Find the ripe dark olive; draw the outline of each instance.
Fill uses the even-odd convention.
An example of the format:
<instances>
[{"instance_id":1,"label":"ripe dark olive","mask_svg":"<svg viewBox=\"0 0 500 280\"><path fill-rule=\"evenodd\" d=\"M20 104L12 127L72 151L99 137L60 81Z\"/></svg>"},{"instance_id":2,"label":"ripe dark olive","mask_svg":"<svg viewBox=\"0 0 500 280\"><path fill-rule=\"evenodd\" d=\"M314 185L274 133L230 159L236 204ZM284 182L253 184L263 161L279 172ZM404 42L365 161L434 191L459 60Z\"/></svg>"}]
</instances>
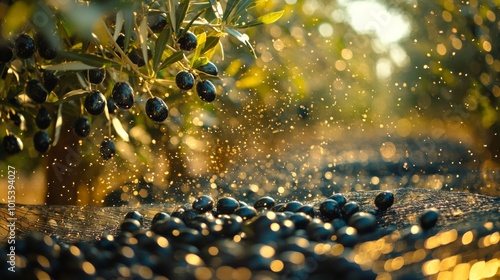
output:
<instances>
[{"instance_id":1,"label":"ripe dark olive","mask_svg":"<svg viewBox=\"0 0 500 280\"><path fill-rule=\"evenodd\" d=\"M107 101L107 109L109 114L115 114L117 110L117 105L116 105L114 100L112 99L114 98L109 98Z\"/></svg>"},{"instance_id":2,"label":"ripe dark olive","mask_svg":"<svg viewBox=\"0 0 500 280\"><path fill-rule=\"evenodd\" d=\"M217 76L218 74L218 70L215 64L209 61L207 64L200 66L197 68L196 69L200 71L210 75Z\"/></svg>"},{"instance_id":3,"label":"ripe dark olive","mask_svg":"<svg viewBox=\"0 0 500 280\"><path fill-rule=\"evenodd\" d=\"M339 205L341 208L346 204L347 200L345 196L341 194L336 193L338 194L334 194L328 198L334 200L339 204Z\"/></svg>"},{"instance_id":4,"label":"ripe dark olive","mask_svg":"<svg viewBox=\"0 0 500 280\"><path fill-rule=\"evenodd\" d=\"M120 228L123 232L137 233L140 230L141 226L140 222L138 220L132 219L126 219L125 221L121 223Z\"/></svg>"},{"instance_id":5,"label":"ripe dark olive","mask_svg":"<svg viewBox=\"0 0 500 280\"><path fill-rule=\"evenodd\" d=\"M14 54L13 47L14 47L12 43L6 40L1 40L0 43L0 63L6 63L10 62L14 58Z\"/></svg>"},{"instance_id":6,"label":"ripe dark olive","mask_svg":"<svg viewBox=\"0 0 500 280\"><path fill-rule=\"evenodd\" d=\"M437 209L431 208L432 209L428 209L424 210L420 217L420 224L423 229L429 229L435 226L439 219L440 215L439 211Z\"/></svg>"},{"instance_id":7,"label":"ripe dark olive","mask_svg":"<svg viewBox=\"0 0 500 280\"><path fill-rule=\"evenodd\" d=\"M308 215L302 212L296 212L289 217L289 220L293 222L295 226L296 229L306 229L312 219L311 216Z\"/></svg>"},{"instance_id":8,"label":"ripe dark olive","mask_svg":"<svg viewBox=\"0 0 500 280\"><path fill-rule=\"evenodd\" d=\"M30 58L34 53L36 49L35 47L35 43L32 37L27 34L22 34L17 37L17 38L15 42L16 55L20 58L25 59Z\"/></svg>"},{"instance_id":9,"label":"ripe dark olive","mask_svg":"<svg viewBox=\"0 0 500 280\"><path fill-rule=\"evenodd\" d=\"M45 129L49 127L52 119L46 107L42 106L43 107L40 107L35 118L35 120L37 127L41 129Z\"/></svg>"},{"instance_id":10,"label":"ripe dark olive","mask_svg":"<svg viewBox=\"0 0 500 280\"><path fill-rule=\"evenodd\" d=\"M139 221L142 226L144 219L143 215L140 212L136 211L129 211L125 216L125 220L129 219L133 219Z\"/></svg>"},{"instance_id":11,"label":"ripe dark olive","mask_svg":"<svg viewBox=\"0 0 500 280\"><path fill-rule=\"evenodd\" d=\"M334 232L334 230L333 226L329 223L316 223L312 222L306 227L307 234L311 240L317 241L320 242L324 242L330 239Z\"/></svg>"},{"instance_id":12,"label":"ripe dark olive","mask_svg":"<svg viewBox=\"0 0 500 280\"><path fill-rule=\"evenodd\" d=\"M51 144L51 140L48 134L44 131L38 131L33 137L33 141L35 149L39 152L42 153L46 153L49 148Z\"/></svg>"},{"instance_id":13,"label":"ripe dark olive","mask_svg":"<svg viewBox=\"0 0 500 280\"><path fill-rule=\"evenodd\" d=\"M148 117L152 120L156 122L161 122L165 120L168 116L168 108L164 101L161 98L157 97L153 97L148 99L146 103L145 110Z\"/></svg>"},{"instance_id":14,"label":"ripe dark olive","mask_svg":"<svg viewBox=\"0 0 500 280\"><path fill-rule=\"evenodd\" d=\"M178 42L180 49L186 51L190 51L194 50L197 46L197 39L196 35L189 31L186 31L180 38L179 37L177 42ZM181 32L182 34L182 30L181 28Z\"/></svg>"},{"instance_id":15,"label":"ripe dark olive","mask_svg":"<svg viewBox=\"0 0 500 280\"><path fill-rule=\"evenodd\" d=\"M164 29L167 24L166 14L161 12L150 12L147 17L147 23L151 30L155 33L160 33Z\"/></svg>"},{"instance_id":16,"label":"ripe dark olive","mask_svg":"<svg viewBox=\"0 0 500 280\"><path fill-rule=\"evenodd\" d=\"M195 83L195 79L193 75L193 74L186 70L181 70L183 71L178 72L176 76L176 84L178 88L184 90L188 90L192 89Z\"/></svg>"},{"instance_id":17,"label":"ripe dark olive","mask_svg":"<svg viewBox=\"0 0 500 280\"><path fill-rule=\"evenodd\" d=\"M281 212L285 203L279 203L277 204L270 208L272 209L269 210L276 212Z\"/></svg>"},{"instance_id":18,"label":"ripe dark olive","mask_svg":"<svg viewBox=\"0 0 500 280\"><path fill-rule=\"evenodd\" d=\"M122 33L120 33L116 40L117 45L122 49L120 50L125 50L125 35Z\"/></svg>"},{"instance_id":19,"label":"ripe dark olive","mask_svg":"<svg viewBox=\"0 0 500 280\"><path fill-rule=\"evenodd\" d=\"M391 192L382 192L378 194L375 199L375 204L379 210L383 211L386 210L393 205L394 201L394 194Z\"/></svg>"},{"instance_id":20,"label":"ripe dark olive","mask_svg":"<svg viewBox=\"0 0 500 280\"><path fill-rule=\"evenodd\" d=\"M14 111L9 111L8 116L11 121L13 121L14 124L19 127L25 122L25 119L23 115Z\"/></svg>"},{"instance_id":21,"label":"ripe dark olive","mask_svg":"<svg viewBox=\"0 0 500 280\"><path fill-rule=\"evenodd\" d=\"M233 213L239 216L244 220L247 220L251 219L257 215L257 212L255 208L253 207L248 206L244 206L239 208Z\"/></svg>"},{"instance_id":22,"label":"ripe dark olive","mask_svg":"<svg viewBox=\"0 0 500 280\"><path fill-rule=\"evenodd\" d=\"M285 203L282 210L283 212L285 211L296 212L299 208L303 206L303 204L301 202L297 201L292 201Z\"/></svg>"},{"instance_id":23,"label":"ripe dark olive","mask_svg":"<svg viewBox=\"0 0 500 280\"><path fill-rule=\"evenodd\" d=\"M254 204L255 209L259 210L260 209L264 208L266 209L270 209L275 206L275 201L272 197L266 196L259 198Z\"/></svg>"},{"instance_id":24,"label":"ripe dark olive","mask_svg":"<svg viewBox=\"0 0 500 280\"><path fill-rule=\"evenodd\" d=\"M45 89L49 92L50 92L55 89L59 82L59 78L54 74L54 71L44 71L42 78L43 80L43 85Z\"/></svg>"},{"instance_id":25,"label":"ripe dark olive","mask_svg":"<svg viewBox=\"0 0 500 280\"><path fill-rule=\"evenodd\" d=\"M359 205L358 203L354 201L349 201L351 202L347 202L342 208L342 215L343 215L345 220L348 221L353 214L359 211Z\"/></svg>"},{"instance_id":26,"label":"ripe dark olive","mask_svg":"<svg viewBox=\"0 0 500 280\"><path fill-rule=\"evenodd\" d=\"M346 247L354 247L359 241L359 236L356 229L352 227L348 226L339 229L335 234L337 238L336 241Z\"/></svg>"},{"instance_id":27,"label":"ripe dark olive","mask_svg":"<svg viewBox=\"0 0 500 280\"><path fill-rule=\"evenodd\" d=\"M134 103L134 93L132 88L128 83L124 82L117 82L114 86L112 92L112 97L114 101L117 106L124 109L128 109L132 107Z\"/></svg>"},{"instance_id":28,"label":"ripe dark olive","mask_svg":"<svg viewBox=\"0 0 500 280\"><path fill-rule=\"evenodd\" d=\"M309 205L303 205L294 212L297 213L303 213L313 218L315 217L315 210L313 206Z\"/></svg>"},{"instance_id":29,"label":"ripe dark olive","mask_svg":"<svg viewBox=\"0 0 500 280\"><path fill-rule=\"evenodd\" d=\"M196 90L200 99L206 102L211 102L215 100L216 96L216 91L215 87L211 81L207 80L202 80L196 84Z\"/></svg>"},{"instance_id":30,"label":"ripe dark olive","mask_svg":"<svg viewBox=\"0 0 500 280\"><path fill-rule=\"evenodd\" d=\"M146 63L144 58L143 57L142 51L141 49L133 48L128 55L129 58L131 62L135 64L139 67L141 67L145 65ZM152 53L150 49L148 48L147 52L148 60L152 58Z\"/></svg>"},{"instance_id":31,"label":"ripe dark olive","mask_svg":"<svg viewBox=\"0 0 500 280\"><path fill-rule=\"evenodd\" d=\"M104 80L106 77L106 69L102 68L100 69L91 69L87 70L87 76L86 76L89 82L93 84L101 84Z\"/></svg>"},{"instance_id":32,"label":"ripe dark olive","mask_svg":"<svg viewBox=\"0 0 500 280\"><path fill-rule=\"evenodd\" d=\"M207 195L202 195L196 199L192 204L193 209L197 212L200 213L204 213L212 210L215 204L215 202L213 198Z\"/></svg>"},{"instance_id":33,"label":"ripe dark olive","mask_svg":"<svg viewBox=\"0 0 500 280\"><path fill-rule=\"evenodd\" d=\"M115 155L116 151L115 145L113 141L111 139L107 138L101 142L100 149L100 153L101 157L105 160L109 160L110 159Z\"/></svg>"},{"instance_id":34,"label":"ripe dark olive","mask_svg":"<svg viewBox=\"0 0 500 280\"><path fill-rule=\"evenodd\" d=\"M233 214L235 211L239 206L239 204L237 200L231 197L224 197L217 200L217 210L218 214Z\"/></svg>"},{"instance_id":35,"label":"ripe dark olive","mask_svg":"<svg viewBox=\"0 0 500 280\"><path fill-rule=\"evenodd\" d=\"M151 222L152 225L156 224L155 223L169 219L171 216L168 214L164 212L160 212L156 213Z\"/></svg>"},{"instance_id":36,"label":"ripe dark olive","mask_svg":"<svg viewBox=\"0 0 500 280\"><path fill-rule=\"evenodd\" d=\"M97 90L92 90L86 97L84 102L84 106L87 112L93 115L99 115L103 113L106 106L106 100L104 96L101 92Z\"/></svg>"},{"instance_id":37,"label":"ripe dark olive","mask_svg":"<svg viewBox=\"0 0 500 280\"><path fill-rule=\"evenodd\" d=\"M26 86L25 91L29 98L33 100L36 103L41 103L45 102L48 96L48 92L47 91L38 80L34 79L27 82Z\"/></svg>"},{"instance_id":38,"label":"ripe dark olive","mask_svg":"<svg viewBox=\"0 0 500 280\"><path fill-rule=\"evenodd\" d=\"M46 38L43 34L40 33L35 36L35 41L38 53L41 57L47 60L51 60L55 58L57 56L58 52L56 47L50 40Z\"/></svg>"},{"instance_id":39,"label":"ripe dark olive","mask_svg":"<svg viewBox=\"0 0 500 280\"><path fill-rule=\"evenodd\" d=\"M74 131L77 135L81 137L85 137L89 135L91 126L90 127L90 123L87 117L85 116L82 117L77 119L74 123Z\"/></svg>"},{"instance_id":40,"label":"ripe dark olive","mask_svg":"<svg viewBox=\"0 0 500 280\"><path fill-rule=\"evenodd\" d=\"M3 137L3 147L5 151L9 154L15 154L21 152L23 149L23 144L20 138L13 134L10 134Z\"/></svg>"},{"instance_id":41,"label":"ripe dark olive","mask_svg":"<svg viewBox=\"0 0 500 280\"><path fill-rule=\"evenodd\" d=\"M377 222L375 216L371 214L364 212L357 212L352 215L349 220L348 225L355 228L359 233L363 233L370 232L376 229Z\"/></svg>"},{"instance_id":42,"label":"ripe dark olive","mask_svg":"<svg viewBox=\"0 0 500 280\"><path fill-rule=\"evenodd\" d=\"M319 207L320 212L323 217L327 220L332 220L336 218L340 217L341 211L341 209L338 203L334 200L330 199L327 199L321 203Z\"/></svg>"}]
</instances>

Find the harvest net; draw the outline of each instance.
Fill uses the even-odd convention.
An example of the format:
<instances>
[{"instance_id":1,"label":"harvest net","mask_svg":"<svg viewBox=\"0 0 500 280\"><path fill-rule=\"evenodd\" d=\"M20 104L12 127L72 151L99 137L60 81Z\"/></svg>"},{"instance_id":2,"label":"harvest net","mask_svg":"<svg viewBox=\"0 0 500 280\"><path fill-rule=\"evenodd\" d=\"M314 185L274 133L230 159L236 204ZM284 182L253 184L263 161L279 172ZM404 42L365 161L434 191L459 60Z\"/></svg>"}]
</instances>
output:
<instances>
[{"instance_id":1,"label":"harvest net","mask_svg":"<svg viewBox=\"0 0 500 280\"><path fill-rule=\"evenodd\" d=\"M316 253L327 252L367 270L371 270L380 276L390 276L394 279L410 277L452 277L465 275L471 279L500 277L500 197L469 193L470 188L488 185L490 190L498 189L498 171L480 171L480 164L472 158L467 161L467 149L446 142L433 148L440 151L445 147L459 152L446 154L448 158L442 157L437 165L430 164L433 154L423 153L424 146L418 143L405 142L405 149L401 149L402 143L396 143L399 150L408 150L415 154L422 152L426 157L421 159L404 157L399 161L384 161L377 150L365 162L336 159L333 165L331 154L340 154L338 150L349 151L359 151L359 147L337 146L328 150L325 146L319 157L313 156L317 147L306 147L304 152L309 158L301 161L301 166L323 166L310 174L321 174L311 177L306 171L287 183L287 172L269 172L269 166L277 166L283 170L288 169L283 162L261 163L267 171L266 178L274 185L288 185L285 193L270 193L280 201L300 200L306 204L317 206L324 198L335 192L342 192L348 200L358 202L362 211L375 210L374 198L380 191L375 189L392 185L395 198L394 205L385 212L378 212L377 221L379 228L376 232L362 236L362 241L352 249L344 248L340 251L330 242L314 248ZM67 206L17 205L15 210L17 237L22 237L32 231L37 231L50 235L57 235L62 241L70 243L79 241L94 242L104 234L118 234L124 215L134 209L145 215L144 228L150 228L152 217L159 211L170 212L179 206L189 203L190 197L177 193L174 185L171 192L164 195L176 198L172 200L159 199L154 203L108 207L92 206ZM204 190L212 192L213 197L230 195L251 204L259 197L259 190L250 186L239 186L235 192L230 185L216 180L198 183ZM427 232L417 228L422 210L436 208L441 214L438 224ZM239 172L247 174L247 178L260 167L249 163L239 165ZM326 258L314 264L310 271L318 267L334 265L328 262L339 259ZM8 230L6 223L0 225L0 238L3 243L7 240ZM1 204L0 209L1 220L10 218L7 205ZM436 178L444 179L439 190L434 190ZM377 146L363 146L366 152L376 150ZM356 191L356 184L363 185L365 190ZM412 170L401 168L410 161ZM212 184L220 186L214 196ZM259 188L267 188L263 182ZM287 275L274 275L278 278ZM308 188L312 184L317 188Z\"/></svg>"}]
</instances>

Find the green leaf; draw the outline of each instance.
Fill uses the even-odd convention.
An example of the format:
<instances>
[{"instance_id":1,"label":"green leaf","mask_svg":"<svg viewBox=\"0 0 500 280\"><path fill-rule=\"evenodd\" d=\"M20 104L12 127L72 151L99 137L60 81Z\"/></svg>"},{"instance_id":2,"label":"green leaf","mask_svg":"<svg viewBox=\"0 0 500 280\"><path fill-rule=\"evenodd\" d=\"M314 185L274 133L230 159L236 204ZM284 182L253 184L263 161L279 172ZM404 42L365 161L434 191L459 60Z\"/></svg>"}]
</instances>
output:
<instances>
[{"instance_id":1,"label":"green leaf","mask_svg":"<svg viewBox=\"0 0 500 280\"><path fill-rule=\"evenodd\" d=\"M177 24L176 16L176 12L178 4L178 1L176 0L168 0L168 7L170 19L170 21L172 25L172 29L173 29L175 34L177 34L179 30L180 26L180 25Z\"/></svg>"},{"instance_id":2,"label":"green leaf","mask_svg":"<svg viewBox=\"0 0 500 280\"><path fill-rule=\"evenodd\" d=\"M225 30L231 35L237 39L244 44L249 52L256 58L257 58L256 54L253 48L253 47L249 41L248 36L245 35L234 29L226 27Z\"/></svg>"},{"instance_id":3,"label":"green leaf","mask_svg":"<svg viewBox=\"0 0 500 280\"><path fill-rule=\"evenodd\" d=\"M175 13L177 30L179 30L181 25L185 18L190 5L190 0L184 0L177 8Z\"/></svg>"},{"instance_id":4,"label":"green leaf","mask_svg":"<svg viewBox=\"0 0 500 280\"><path fill-rule=\"evenodd\" d=\"M92 66L84 63L80 61L73 61L69 62L65 62L60 64L50 65L45 65L41 67L46 70L59 71L77 71L93 69L97 68L99 67Z\"/></svg>"},{"instance_id":5,"label":"green leaf","mask_svg":"<svg viewBox=\"0 0 500 280\"><path fill-rule=\"evenodd\" d=\"M148 62L148 58L147 49L148 49L147 40L148 30L147 17L143 17L140 24L139 29L139 36L143 58L145 62ZM149 63L146 63L146 65L149 73Z\"/></svg>"},{"instance_id":6,"label":"green leaf","mask_svg":"<svg viewBox=\"0 0 500 280\"><path fill-rule=\"evenodd\" d=\"M210 3L213 11L217 19L221 19L222 15L222 8L220 4L217 0L209 0Z\"/></svg>"},{"instance_id":7,"label":"green leaf","mask_svg":"<svg viewBox=\"0 0 500 280\"><path fill-rule=\"evenodd\" d=\"M246 11L248 7L254 0L243 0L239 1L234 13L231 18L230 21L230 22L234 22Z\"/></svg>"},{"instance_id":8,"label":"green leaf","mask_svg":"<svg viewBox=\"0 0 500 280\"><path fill-rule=\"evenodd\" d=\"M201 15L205 10L202 10L197 13L199 14L196 14L194 18L187 24L183 33L185 33L190 27Z\"/></svg>"},{"instance_id":9,"label":"green leaf","mask_svg":"<svg viewBox=\"0 0 500 280\"><path fill-rule=\"evenodd\" d=\"M54 139L52 145L52 146L56 146L60 137L62 128L63 121L62 112L62 104L60 104L58 110L56 122L55 126Z\"/></svg>"},{"instance_id":10,"label":"green leaf","mask_svg":"<svg viewBox=\"0 0 500 280\"><path fill-rule=\"evenodd\" d=\"M195 60L194 61L192 65L192 68L196 68L195 69L208 63L209 61L209 59L205 57L200 57Z\"/></svg>"},{"instance_id":11,"label":"green leaf","mask_svg":"<svg viewBox=\"0 0 500 280\"><path fill-rule=\"evenodd\" d=\"M122 125L119 119L115 117L112 119L112 123L115 130L118 135L126 142L130 142L129 134L125 130ZM105 111L107 111L106 109Z\"/></svg>"},{"instance_id":12,"label":"green leaf","mask_svg":"<svg viewBox=\"0 0 500 280\"><path fill-rule=\"evenodd\" d=\"M237 5L239 2L239 0L228 0L226 6L223 16L222 20L226 23L229 17L229 16L233 10Z\"/></svg>"},{"instance_id":13,"label":"green leaf","mask_svg":"<svg viewBox=\"0 0 500 280\"><path fill-rule=\"evenodd\" d=\"M120 67L120 66L117 62L98 56L84 53L76 52L68 51L70 52L60 52L59 55L60 57L79 62L81 62L90 66L94 66L95 68L110 67Z\"/></svg>"},{"instance_id":14,"label":"green leaf","mask_svg":"<svg viewBox=\"0 0 500 280\"><path fill-rule=\"evenodd\" d=\"M82 89L78 89L69 92L64 95L57 103L61 104L62 103L66 101L73 100L81 97L82 95L87 94L88 94L88 91Z\"/></svg>"},{"instance_id":15,"label":"green leaf","mask_svg":"<svg viewBox=\"0 0 500 280\"><path fill-rule=\"evenodd\" d=\"M279 11L270 13L267 14L257 18L257 19L244 23L239 24L234 27L243 28L247 28L256 26L264 24L270 24L275 22L281 18L284 13L284 10Z\"/></svg>"},{"instance_id":16,"label":"green leaf","mask_svg":"<svg viewBox=\"0 0 500 280\"><path fill-rule=\"evenodd\" d=\"M116 15L116 21L115 28L113 36L113 38L116 42L116 40L121 32L121 31L123 27L124 19L124 15L123 10L119 10Z\"/></svg>"},{"instance_id":17,"label":"green leaf","mask_svg":"<svg viewBox=\"0 0 500 280\"><path fill-rule=\"evenodd\" d=\"M204 80L208 79L206 80L223 80L218 76L211 75L200 71L197 72L197 73L200 79Z\"/></svg>"},{"instance_id":18,"label":"green leaf","mask_svg":"<svg viewBox=\"0 0 500 280\"><path fill-rule=\"evenodd\" d=\"M124 34L125 38L124 43L124 50L127 50L131 39L132 33L134 29L135 21L134 10L132 9L125 9L124 11L123 9L124 25Z\"/></svg>"},{"instance_id":19,"label":"green leaf","mask_svg":"<svg viewBox=\"0 0 500 280\"><path fill-rule=\"evenodd\" d=\"M162 58L163 53L165 49L171 38L172 30L169 28L164 28L162 32L159 35L157 41L156 39L155 47L155 51L153 57L153 67L154 71L158 71L158 66Z\"/></svg>"},{"instance_id":20,"label":"green leaf","mask_svg":"<svg viewBox=\"0 0 500 280\"><path fill-rule=\"evenodd\" d=\"M167 58L164 60L159 69L161 70L162 69L172 64L181 60L184 56L183 52L182 51L179 51L175 52Z\"/></svg>"},{"instance_id":21,"label":"green leaf","mask_svg":"<svg viewBox=\"0 0 500 280\"><path fill-rule=\"evenodd\" d=\"M193 57L191 59L191 63L193 63L200 57L201 51L204 47L206 40L206 34L207 33L203 32L197 35L197 46L194 53Z\"/></svg>"},{"instance_id":22,"label":"green leaf","mask_svg":"<svg viewBox=\"0 0 500 280\"><path fill-rule=\"evenodd\" d=\"M56 103L58 100L59 102L59 100L56 94L52 91L49 94L49 95L46 101L48 103Z\"/></svg>"},{"instance_id":23,"label":"green leaf","mask_svg":"<svg viewBox=\"0 0 500 280\"><path fill-rule=\"evenodd\" d=\"M206 40L205 46L204 47L201 51L201 54L203 54L208 51L215 47L219 43L220 37L218 36L208 36Z\"/></svg>"}]
</instances>

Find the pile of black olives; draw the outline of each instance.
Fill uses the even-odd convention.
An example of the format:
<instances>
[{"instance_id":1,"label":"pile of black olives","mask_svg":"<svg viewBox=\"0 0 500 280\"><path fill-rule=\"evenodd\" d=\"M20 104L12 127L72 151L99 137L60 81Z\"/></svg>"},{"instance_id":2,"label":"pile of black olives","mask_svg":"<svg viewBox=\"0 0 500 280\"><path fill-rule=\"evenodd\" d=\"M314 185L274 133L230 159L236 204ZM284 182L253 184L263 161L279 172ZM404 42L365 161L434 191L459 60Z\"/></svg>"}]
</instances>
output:
<instances>
[{"instance_id":1,"label":"pile of black olives","mask_svg":"<svg viewBox=\"0 0 500 280\"><path fill-rule=\"evenodd\" d=\"M216 199L203 194L190 204L179 207L168 213L160 212L147 219L137 211L126 212L116 235L104 234L92 242L78 242L70 244L61 241L58 236L48 236L38 232L33 232L16 242L17 272L9 275L17 279L53 278L104 279L152 279L158 275L173 279L249 279L291 277L299 279L330 279L334 276L340 279L375 279L376 275L371 270L364 270L354 262L346 257L351 248L358 243L379 238L389 233L391 229L378 227L379 214L392 206L395 198L391 192L381 192L373 201L378 210L361 211L356 202L347 200L342 194L335 194L314 205L304 204L298 201L278 203L270 196L261 197L251 204L228 197ZM422 228L428 229L437 222L436 210L425 211L422 217Z\"/></svg>"}]
</instances>

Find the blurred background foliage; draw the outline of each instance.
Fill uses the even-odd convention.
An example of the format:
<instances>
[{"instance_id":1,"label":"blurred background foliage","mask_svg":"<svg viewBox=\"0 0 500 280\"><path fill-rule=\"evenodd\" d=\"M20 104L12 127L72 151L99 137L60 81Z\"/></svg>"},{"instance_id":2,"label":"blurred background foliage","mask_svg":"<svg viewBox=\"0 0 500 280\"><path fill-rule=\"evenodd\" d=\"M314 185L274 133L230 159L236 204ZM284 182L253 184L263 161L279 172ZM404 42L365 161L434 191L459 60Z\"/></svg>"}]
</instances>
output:
<instances>
[{"instance_id":1,"label":"blurred background foliage","mask_svg":"<svg viewBox=\"0 0 500 280\"><path fill-rule=\"evenodd\" d=\"M94 131L91 139L80 141L77 154L52 154L41 156L29 149L20 155L7 158L1 165L4 172L8 163L25 172L20 183L19 201L42 203L45 198L45 185L56 184L61 190L78 189L77 200L53 200L58 204L102 204L106 200L123 199L126 192L147 202L151 197L150 191L140 191L154 185L174 199L214 190L217 179L239 176L238 165L271 158L277 161L301 160L294 147L317 145L324 142L351 141L349 137L368 138L376 137L423 138L433 141L452 139L486 150L477 159L485 169L496 168L499 161L500 137L499 99L500 87L498 73L500 69L499 41L500 17L498 1L384 1L270 0L258 2L249 14L256 16L284 9L284 14L278 22L245 30L255 50L256 58L236 38L228 37L215 50L211 59L222 73L222 79L216 82L218 96L215 102L207 104L170 86L153 89L155 94L163 94L171 110L168 121L155 125L137 111L121 112L120 118L131 139L129 143L116 138L118 156L108 162L102 162L95 150L103 135L103 131ZM47 178L53 159L64 157L75 165L64 175L70 178L64 186ZM8 21L9 9L3 4L4 25ZM241 183L253 180L247 176L240 176ZM497 189L488 189L487 194L499 195ZM30 196L31 190L37 190L38 197ZM105 121L100 126L107 131ZM164 72L166 77L175 73ZM124 184L123 190L116 189Z\"/></svg>"}]
</instances>

